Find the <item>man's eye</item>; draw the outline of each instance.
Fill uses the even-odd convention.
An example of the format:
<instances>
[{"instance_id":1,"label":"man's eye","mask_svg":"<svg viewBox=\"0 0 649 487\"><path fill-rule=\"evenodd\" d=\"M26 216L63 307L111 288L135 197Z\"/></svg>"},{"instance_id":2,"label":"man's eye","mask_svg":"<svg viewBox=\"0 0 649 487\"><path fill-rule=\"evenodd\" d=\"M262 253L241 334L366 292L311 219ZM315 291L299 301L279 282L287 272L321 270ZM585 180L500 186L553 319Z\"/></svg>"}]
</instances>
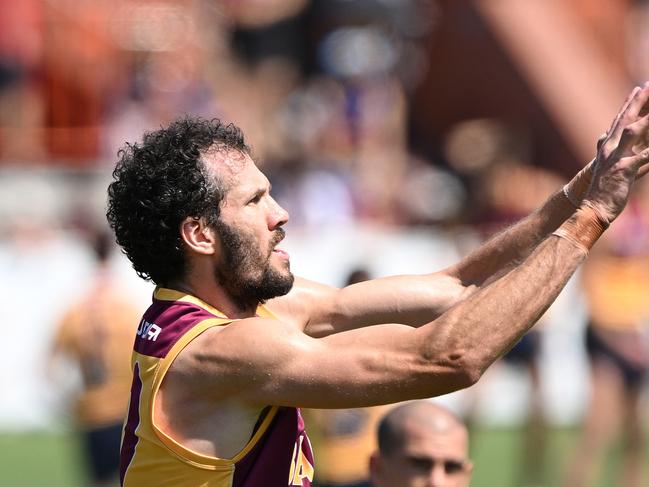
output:
<instances>
[{"instance_id":1,"label":"man's eye","mask_svg":"<svg viewBox=\"0 0 649 487\"><path fill-rule=\"evenodd\" d=\"M433 467L434 462L430 459L424 458L409 458L410 467L417 471L421 472L425 472L430 471Z\"/></svg>"},{"instance_id":2,"label":"man's eye","mask_svg":"<svg viewBox=\"0 0 649 487\"><path fill-rule=\"evenodd\" d=\"M459 473L463 470L464 466L463 462L448 460L444 462L444 468L446 473L450 475Z\"/></svg>"},{"instance_id":3,"label":"man's eye","mask_svg":"<svg viewBox=\"0 0 649 487\"><path fill-rule=\"evenodd\" d=\"M261 195L257 195L250 200L249 200L248 204L254 204L258 203L261 199Z\"/></svg>"}]
</instances>

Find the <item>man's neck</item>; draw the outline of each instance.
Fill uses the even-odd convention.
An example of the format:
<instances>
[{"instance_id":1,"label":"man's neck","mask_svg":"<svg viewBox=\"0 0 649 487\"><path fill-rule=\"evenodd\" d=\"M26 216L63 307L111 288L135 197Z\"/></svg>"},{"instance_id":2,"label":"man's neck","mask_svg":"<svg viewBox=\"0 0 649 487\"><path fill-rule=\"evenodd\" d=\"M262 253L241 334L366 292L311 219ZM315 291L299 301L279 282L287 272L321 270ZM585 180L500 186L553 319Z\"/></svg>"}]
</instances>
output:
<instances>
[{"instance_id":1,"label":"man's neck","mask_svg":"<svg viewBox=\"0 0 649 487\"><path fill-rule=\"evenodd\" d=\"M225 289L215 283L203 284L188 279L186 280L171 281L167 287L182 292L189 294L201 300L220 311L229 318L241 319L255 316L258 304L247 306L242 307L234 297L229 295Z\"/></svg>"}]
</instances>

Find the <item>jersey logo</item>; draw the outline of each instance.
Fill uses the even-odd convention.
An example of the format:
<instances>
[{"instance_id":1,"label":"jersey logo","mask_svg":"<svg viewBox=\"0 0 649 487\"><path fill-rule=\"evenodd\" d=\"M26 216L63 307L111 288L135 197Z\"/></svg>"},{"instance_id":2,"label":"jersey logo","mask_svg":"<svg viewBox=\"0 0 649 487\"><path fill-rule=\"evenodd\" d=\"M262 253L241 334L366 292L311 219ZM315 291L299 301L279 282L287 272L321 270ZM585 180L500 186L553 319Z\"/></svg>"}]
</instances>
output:
<instances>
[{"instance_id":1,"label":"jersey logo","mask_svg":"<svg viewBox=\"0 0 649 487\"><path fill-rule=\"evenodd\" d=\"M156 341L161 331L161 328L155 324L142 319L138 327L137 331L137 335L147 340Z\"/></svg>"},{"instance_id":2,"label":"jersey logo","mask_svg":"<svg viewBox=\"0 0 649 487\"><path fill-rule=\"evenodd\" d=\"M314 468L302 450L302 446L304 439L304 435L299 435L299 441L295 443L289 475L289 486L302 486L304 477L305 478L312 482L314 475Z\"/></svg>"}]
</instances>

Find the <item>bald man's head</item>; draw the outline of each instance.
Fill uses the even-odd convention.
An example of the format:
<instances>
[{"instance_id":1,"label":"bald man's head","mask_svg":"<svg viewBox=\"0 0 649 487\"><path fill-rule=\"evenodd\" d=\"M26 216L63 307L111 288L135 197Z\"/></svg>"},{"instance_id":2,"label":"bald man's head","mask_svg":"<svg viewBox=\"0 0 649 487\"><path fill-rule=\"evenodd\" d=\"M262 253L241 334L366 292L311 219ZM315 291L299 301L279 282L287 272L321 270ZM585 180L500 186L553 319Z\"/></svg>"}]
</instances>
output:
<instances>
[{"instance_id":1,"label":"bald man's head","mask_svg":"<svg viewBox=\"0 0 649 487\"><path fill-rule=\"evenodd\" d=\"M464 425L457 416L445 408L429 401L413 401L394 408L384 417L379 426L378 435L379 450L373 455L370 465L372 480L375 487L461 487L468 486L472 467L468 457L468 433Z\"/></svg>"}]
</instances>

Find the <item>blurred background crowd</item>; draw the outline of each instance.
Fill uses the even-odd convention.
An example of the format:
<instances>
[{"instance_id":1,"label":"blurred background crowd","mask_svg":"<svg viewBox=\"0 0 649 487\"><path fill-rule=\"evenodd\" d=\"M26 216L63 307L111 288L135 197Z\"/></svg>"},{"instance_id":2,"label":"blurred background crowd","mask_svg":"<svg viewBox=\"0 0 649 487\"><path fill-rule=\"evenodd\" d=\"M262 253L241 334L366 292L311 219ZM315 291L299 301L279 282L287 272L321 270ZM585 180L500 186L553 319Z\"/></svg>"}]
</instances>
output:
<instances>
[{"instance_id":1,"label":"blurred background crowd","mask_svg":"<svg viewBox=\"0 0 649 487\"><path fill-rule=\"evenodd\" d=\"M120 147L183 113L232 121L243 129L259 164L271 180L276 199L291 213L286 244L296 274L336 285L389 274L429 272L450 264L497 230L530 212L593 157L596 143L632 86L649 79L649 1L635 0L0 0L0 323L6 343L0 356L0 484L4 472L21 472L10 485L84 485L82 458L66 435L70 430L121 421L121 357L120 333L128 338L151 294L151 285L138 281L125 259L104 240L106 187ZM475 387L440 399L466 419L471 429L474 486L579 485L620 485L648 485L640 472L649 462L643 450L646 397L643 387L649 356L646 345L649 309L649 193L640 186L626 211L542 321L536 334L527 337ZM379 410L310 411L320 485L363 485ZM30 455L52 459L46 478L29 471ZM106 298L87 300L88 290Z\"/></svg>"}]
</instances>

